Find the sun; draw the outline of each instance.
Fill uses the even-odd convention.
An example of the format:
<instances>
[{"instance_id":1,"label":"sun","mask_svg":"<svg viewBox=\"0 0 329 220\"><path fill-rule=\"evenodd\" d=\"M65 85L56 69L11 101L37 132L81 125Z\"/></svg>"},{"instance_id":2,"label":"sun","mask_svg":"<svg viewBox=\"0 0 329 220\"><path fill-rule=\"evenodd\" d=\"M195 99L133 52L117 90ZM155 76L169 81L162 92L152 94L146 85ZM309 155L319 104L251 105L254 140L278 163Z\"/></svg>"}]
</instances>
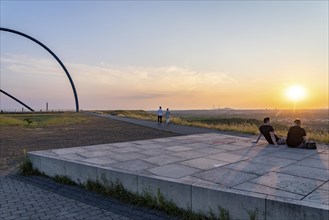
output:
<instances>
[{"instance_id":1,"label":"sun","mask_svg":"<svg viewBox=\"0 0 329 220\"><path fill-rule=\"evenodd\" d=\"M303 99L304 97L305 99L306 92L304 88L303 87L298 85L294 85L294 86L289 87L286 92L286 96L291 100L297 102L295 101L299 101Z\"/></svg>"}]
</instances>

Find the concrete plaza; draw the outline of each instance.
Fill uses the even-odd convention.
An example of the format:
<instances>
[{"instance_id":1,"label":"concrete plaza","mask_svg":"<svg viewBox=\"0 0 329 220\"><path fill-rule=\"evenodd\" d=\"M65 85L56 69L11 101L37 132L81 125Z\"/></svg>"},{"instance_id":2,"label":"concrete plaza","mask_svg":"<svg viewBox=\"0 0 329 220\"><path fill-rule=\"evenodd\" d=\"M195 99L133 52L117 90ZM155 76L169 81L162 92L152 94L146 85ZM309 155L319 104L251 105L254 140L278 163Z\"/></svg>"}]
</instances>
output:
<instances>
[{"instance_id":1,"label":"concrete plaza","mask_svg":"<svg viewBox=\"0 0 329 220\"><path fill-rule=\"evenodd\" d=\"M254 139L215 133L198 134L156 139L78 147L34 152L29 153L33 166L49 176L62 175L68 176L74 181L84 183L87 179L94 180L104 177L109 181L120 181L127 190L140 193L146 190L156 195L159 188L167 200L171 200L180 207L188 208L196 212L208 213L210 209L216 214L220 213L220 208L228 210L232 219L249 219L250 215L256 214L259 219L328 219L329 207L329 152L327 146L320 146L317 150L297 149L288 148L284 146L276 147L261 141L257 144L251 143Z\"/></svg>"}]
</instances>

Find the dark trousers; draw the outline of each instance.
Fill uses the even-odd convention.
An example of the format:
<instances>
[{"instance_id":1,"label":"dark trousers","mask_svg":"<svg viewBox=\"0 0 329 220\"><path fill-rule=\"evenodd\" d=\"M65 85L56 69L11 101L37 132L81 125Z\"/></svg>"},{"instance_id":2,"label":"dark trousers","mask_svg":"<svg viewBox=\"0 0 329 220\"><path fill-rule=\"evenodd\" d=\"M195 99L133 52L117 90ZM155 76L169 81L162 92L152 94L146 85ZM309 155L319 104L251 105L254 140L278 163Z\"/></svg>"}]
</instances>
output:
<instances>
[{"instance_id":1,"label":"dark trousers","mask_svg":"<svg viewBox=\"0 0 329 220\"><path fill-rule=\"evenodd\" d=\"M158 116L158 123L160 123L161 125L162 121L162 116Z\"/></svg>"}]
</instances>

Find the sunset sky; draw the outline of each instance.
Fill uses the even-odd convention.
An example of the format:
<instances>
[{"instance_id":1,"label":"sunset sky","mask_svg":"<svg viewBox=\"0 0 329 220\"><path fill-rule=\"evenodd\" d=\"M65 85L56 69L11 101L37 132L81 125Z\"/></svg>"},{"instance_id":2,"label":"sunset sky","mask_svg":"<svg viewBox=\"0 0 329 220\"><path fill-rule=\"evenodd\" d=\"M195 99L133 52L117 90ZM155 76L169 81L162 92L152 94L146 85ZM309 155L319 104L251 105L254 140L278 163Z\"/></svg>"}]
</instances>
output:
<instances>
[{"instance_id":1,"label":"sunset sky","mask_svg":"<svg viewBox=\"0 0 329 220\"><path fill-rule=\"evenodd\" d=\"M145 1L42 1L1 1L1 26L23 32L34 37L52 49L64 63L73 78L78 93L81 109L155 109L160 105L174 109L209 109L215 106L248 109L278 108L291 109L295 104L297 108L328 108L328 1L178 1L161 1L157 2ZM17 97L35 109L44 109L47 101L51 109L75 109L73 93L64 72L52 56L35 43L20 36L1 31L1 89ZM5 96L1 94L1 109L19 109L22 107ZM291 95L291 91L301 94Z\"/></svg>"}]
</instances>

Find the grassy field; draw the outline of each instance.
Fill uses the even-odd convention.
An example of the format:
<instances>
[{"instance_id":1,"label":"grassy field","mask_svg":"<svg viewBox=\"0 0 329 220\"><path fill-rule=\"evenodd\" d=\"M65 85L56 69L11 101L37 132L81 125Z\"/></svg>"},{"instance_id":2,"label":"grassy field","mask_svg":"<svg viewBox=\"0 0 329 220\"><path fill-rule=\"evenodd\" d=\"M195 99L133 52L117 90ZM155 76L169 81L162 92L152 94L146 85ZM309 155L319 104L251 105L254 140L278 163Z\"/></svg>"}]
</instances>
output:
<instances>
[{"instance_id":1,"label":"grassy field","mask_svg":"<svg viewBox=\"0 0 329 220\"><path fill-rule=\"evenodd\" d=\"M83 123L88 122L89 118L82 114L70 113L44 113L40 114L36 113L37 114L0 114L0 127L13 126L29 127L32 128L52 126L61 125L67 125L72 124Z\"/></svg>"},{"instance_id":2,"label":"grassy field","mask_svg":"<svg viewBox=\"0 0 329 220\"><path fill-rule=\"evenodd\" d=\"M259 134L258 128L262 123L261 117L265 117L265 114L254 118L246 118L245 116L241 116L241 114L232 116L233 115L220 115L222 116L215 115L197 114L193 115L192 113L183 115L178 113L177 116L171 117L171 122L175 124L182 125L199 127L206 128L215 129L223 131L229 131L245 133L250 134ZM306 123L304 128L306 129L309 139L317 141L323 143L329 144L329 134L328 129L325 122L324 123L312 124L310 120L309 123ZM126 117L155 121L157 120L157 116L152 112L148 112L141 110L116 110L114 111L102 111L102 113L109 114ZM280 136L286 137L289 127L286 117L281 116L282 117L272 121L272 125L275 127L276 133ZM285 112L285 116L288 114Z\"/></svg>"}]
</instances>

